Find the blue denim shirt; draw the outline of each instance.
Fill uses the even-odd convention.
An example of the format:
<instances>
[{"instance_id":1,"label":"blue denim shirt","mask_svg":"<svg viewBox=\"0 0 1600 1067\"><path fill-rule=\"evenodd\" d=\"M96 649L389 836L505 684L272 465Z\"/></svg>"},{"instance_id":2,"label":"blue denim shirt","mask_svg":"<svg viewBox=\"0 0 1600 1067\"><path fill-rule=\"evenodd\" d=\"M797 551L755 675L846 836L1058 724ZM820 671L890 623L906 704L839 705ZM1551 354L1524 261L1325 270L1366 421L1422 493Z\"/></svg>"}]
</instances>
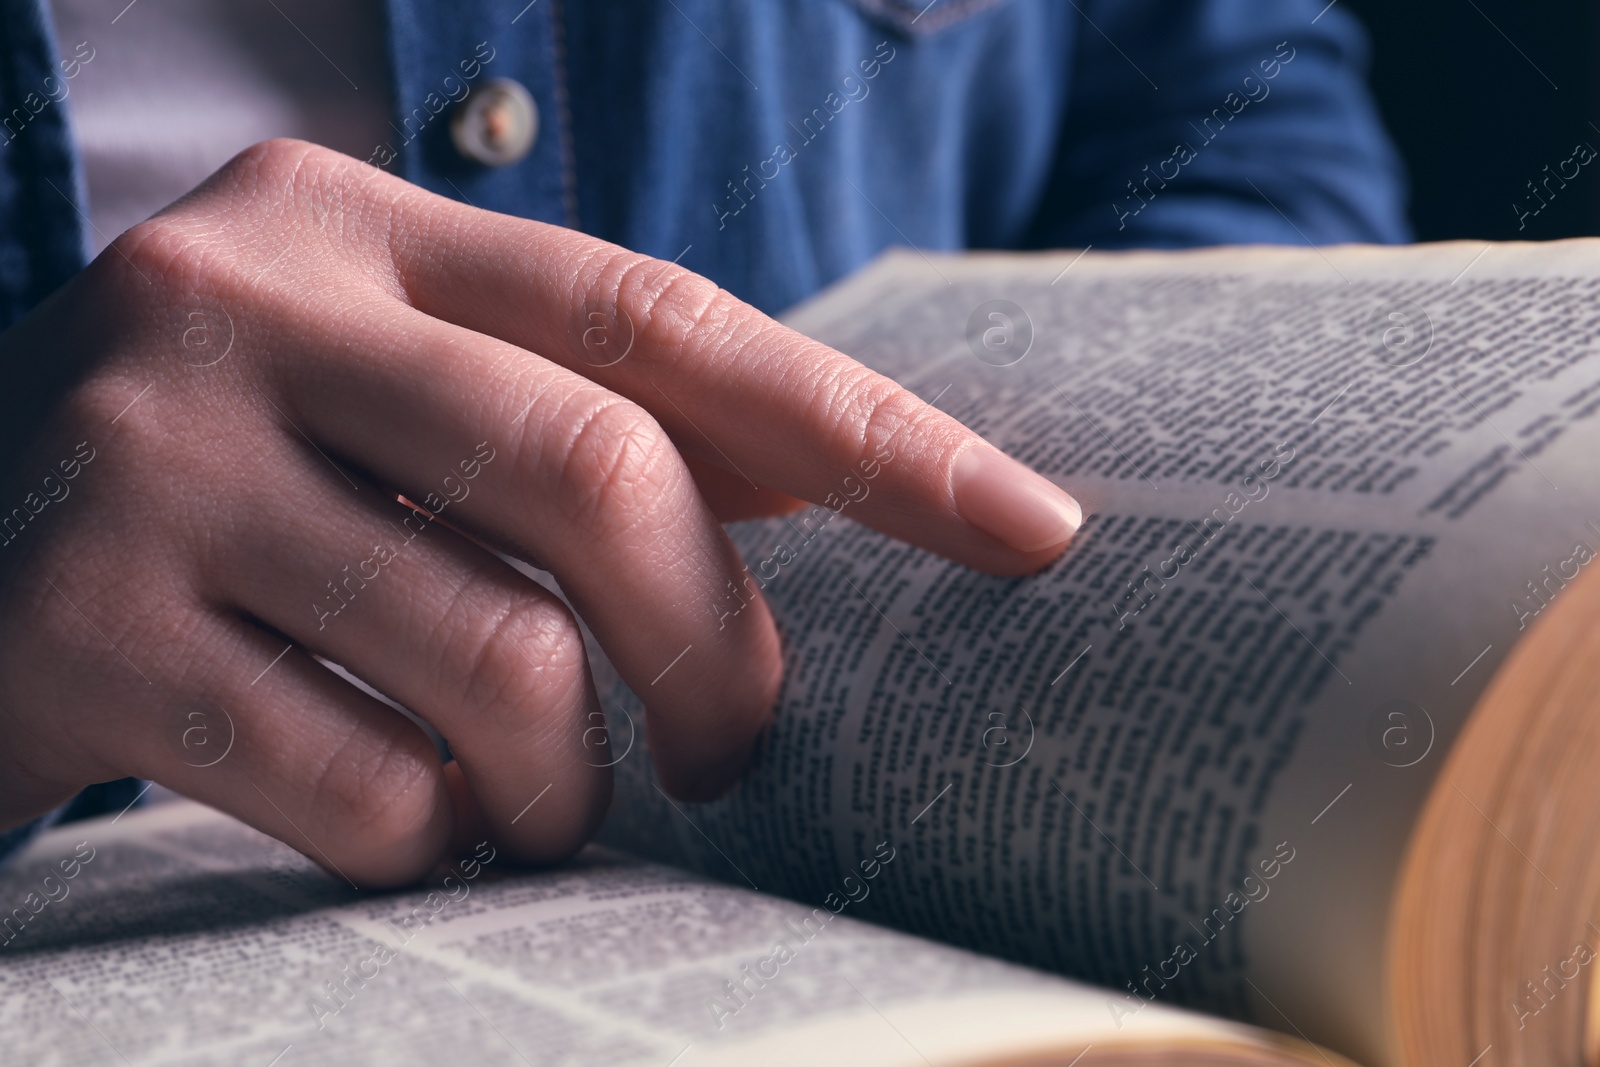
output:
<instances>
[{"instance_id":1,"label":"blue denim shirt","mask_svg":"<svg viewBox=\"0 0 1600 1067\"><path fill-rule=\"evenodd\" d=\"M1399 165L1363 85L1364 35L1342 10L1319 0L532 0L387 0L394 135L372 157L420 186L478 207L565 225L692 268L769 313L784 309L896 243L928 249L1171 246L1245 242L1394 242L1407 238ZM57 71L55 48L43 0L0 0L0 116L21 133L0 145L0 325L7 325L82 267L81 183L66 120L71 100L41 105L40 86ZM463 159L450 140L448 109L465 72L519 80L535 98L542 128L529 156L495 169Z\"/></svg>"}]
</instances>

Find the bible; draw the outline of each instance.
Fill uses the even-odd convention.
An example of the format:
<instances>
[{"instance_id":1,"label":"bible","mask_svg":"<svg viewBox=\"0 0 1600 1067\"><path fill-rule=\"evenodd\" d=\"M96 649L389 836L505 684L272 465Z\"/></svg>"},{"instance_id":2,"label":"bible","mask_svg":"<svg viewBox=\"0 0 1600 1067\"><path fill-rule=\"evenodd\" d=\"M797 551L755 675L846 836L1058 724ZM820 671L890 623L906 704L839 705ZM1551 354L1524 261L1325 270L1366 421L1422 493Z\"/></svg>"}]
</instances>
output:
<instances>
[{"instance_id":1,"label":"bible","mask_svg":"<svg viewBox=\"0 0 1600 1067\"><path fill-rule=\"evenodd\" d=\"M791 313L790 324L885 373L1074 493L1088 517L1066 553L1039 574L1007 579L976 574L850 522L899 443L885 426L819 506L732 528L747 572L705 606L726 627L758 593L770 602L785 640L786 675L774 722L746 779L718 802L677 804L655 786L639 702L592 649L618 791L600 842L556 872L510 872L488 843L413 891L365 896L288 848L202 808L180 803L50 831L1 876L0 1005L22 1062L362 1062L1027 1064L1589 1064L1600 1062L1600 1013L1591 1010L1600 866L1586 829L1599 820L1600 581L1585 573L1600 550L1600 278L1594 241L1549 244L943 255L897 250Z\"/></svg>"}]
</instances>

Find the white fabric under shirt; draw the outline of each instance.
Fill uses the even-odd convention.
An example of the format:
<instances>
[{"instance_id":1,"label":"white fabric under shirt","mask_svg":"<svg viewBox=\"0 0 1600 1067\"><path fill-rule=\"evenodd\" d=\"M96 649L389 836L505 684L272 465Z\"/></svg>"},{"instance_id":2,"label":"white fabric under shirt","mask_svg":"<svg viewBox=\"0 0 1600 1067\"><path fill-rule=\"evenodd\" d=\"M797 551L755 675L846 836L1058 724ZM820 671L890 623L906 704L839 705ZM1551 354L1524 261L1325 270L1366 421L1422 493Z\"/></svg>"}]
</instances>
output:
<instances>
[{"instance_id":1,"label":"white fabric under shirt","mask_svg":"<svg viewBox=\"0 0 1600 1067\"><path fill-rule=\"evenodd\" d=\"M389 87L381 0L133 0L52 0L58 43L65 56L85 40L95 53L70 83L66 106L88 185L89 251L96 254L114 237L184 194L244 147L274 137L299 137L365 159L388 137Z\"/></svg>"}]
</instances>

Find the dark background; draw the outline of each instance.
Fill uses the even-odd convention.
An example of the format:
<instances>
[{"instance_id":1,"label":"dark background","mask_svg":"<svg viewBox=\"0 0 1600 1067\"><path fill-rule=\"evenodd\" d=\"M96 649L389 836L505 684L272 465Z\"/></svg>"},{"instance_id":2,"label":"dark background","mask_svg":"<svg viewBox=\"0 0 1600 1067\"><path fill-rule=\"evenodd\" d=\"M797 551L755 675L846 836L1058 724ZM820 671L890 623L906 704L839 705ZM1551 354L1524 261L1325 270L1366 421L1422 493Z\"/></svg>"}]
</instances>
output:
<instances>
[{"instance_id":1,"label":"dark background","mask_svg":"<svg viewBox=\"0 0 1600 1067\"><path fill-rule=\"evenodd\" d=\"M1582 168L1553 199L1519 231L1515 204L1538 208L1526 186L1573 156L1575 146L1584 143L1600 148L1600 3L1559 0L1337 0L1364 21L1373 39L1372 83L1385 120L1407 162L1411 178L1411 216L1419 239L1544 239L1600 233L1600 158Z\"/></svg>"}]
</instances>

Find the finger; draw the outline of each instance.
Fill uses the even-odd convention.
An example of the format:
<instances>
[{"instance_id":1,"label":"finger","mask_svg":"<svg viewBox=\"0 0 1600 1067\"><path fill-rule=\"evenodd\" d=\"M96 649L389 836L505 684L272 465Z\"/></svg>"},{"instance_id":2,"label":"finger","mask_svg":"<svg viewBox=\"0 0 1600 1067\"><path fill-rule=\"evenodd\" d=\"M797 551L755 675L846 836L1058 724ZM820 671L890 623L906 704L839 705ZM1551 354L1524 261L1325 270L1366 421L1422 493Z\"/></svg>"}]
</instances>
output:
<instances>
[{"instance_id":1,"label":"finger","mask_svg":"<svg viewBox=\"0 0 1600 1067\"><path fill-rule=\"evenodd\" d=\"M479 803L458 762L453 759L444 765L443 772L447 789L450 795L455 816L455 827L447 852L447 859L462 856L489 837L491 829Z\"/></svg>"},{"instance_id":2,"label":"finger","mask_svg":"<svg viewBox=\"0 0 1600 1067\"><path fill-rule=\"evenodd\" d=\"M778 640L769 612L672 444L647 413L580 376L506 344L396 306L358 326L321 360L318 373L284 380L285 402L309 434L432 511L550 569L626 681L646 702L653 754L665 785L681 797L707 797L725 789L747 764L755 738L768 719L781 671Z\"/></svg>"},{"instance_id":3,"label":"finger","mask_svg":"<svg viewBox=\"0 0 1600 1067\"><path fill-rule=\"evenodd\" d=\"M573 854L596 829L611 795L604 721L593 687L580 630L570 611L557 597L454 532L365 485L358 494L328 472L294 496L319 502L298 512L265 511L255 516L225 579L242 609L342 667L420 716L444 736L495 839L524 862L554 862Z\"/></svg>"},{"instance_id":4,"label":"finger","mask_svg":"<svg viewBox=\"0 0 1600 1067\"><path fill-rule=\"evenodd\" d=\"M789 514L805 506L805 502L789 495L754 485L735 473L694 457L686 455L685 462L706 504L719 521L724 523Z\"/></svg>"},{"instance_id":5,"label":"finger","mask_svg":"<svg viewBox=\"0 0 1600 1067\"><path fill-rule=\"evenodd\" d=\"M304 650L242 620L209 616L184 630L186 638L208 651L199 677L185 682L184 698L164 701L155 730L103 730L107 756L127 773L146 778L227 812L294 847L331 872L359 887L409 884L429 870L443 852L455 822L437 751L419 727L317 664Z\"/></svg>"},{"instance_id":6,"label":"finger","mask_svg":"<svg viewBox=\"0 0 1600 1067\"><path fill-rule=\"evenodd\" d=\"M455 204L396 234L394 255L411 301L427 313L551 358L647 408L688 453L765 487L832 507L847 499L858 520L959 561L997 573L1025 573L1054 558L1082 522L1081 508L1063 490L997 451L970 430L898 385L844 355L777 323L695 273L557 227L479 214Z\"/></svg>"}]
</instances>

